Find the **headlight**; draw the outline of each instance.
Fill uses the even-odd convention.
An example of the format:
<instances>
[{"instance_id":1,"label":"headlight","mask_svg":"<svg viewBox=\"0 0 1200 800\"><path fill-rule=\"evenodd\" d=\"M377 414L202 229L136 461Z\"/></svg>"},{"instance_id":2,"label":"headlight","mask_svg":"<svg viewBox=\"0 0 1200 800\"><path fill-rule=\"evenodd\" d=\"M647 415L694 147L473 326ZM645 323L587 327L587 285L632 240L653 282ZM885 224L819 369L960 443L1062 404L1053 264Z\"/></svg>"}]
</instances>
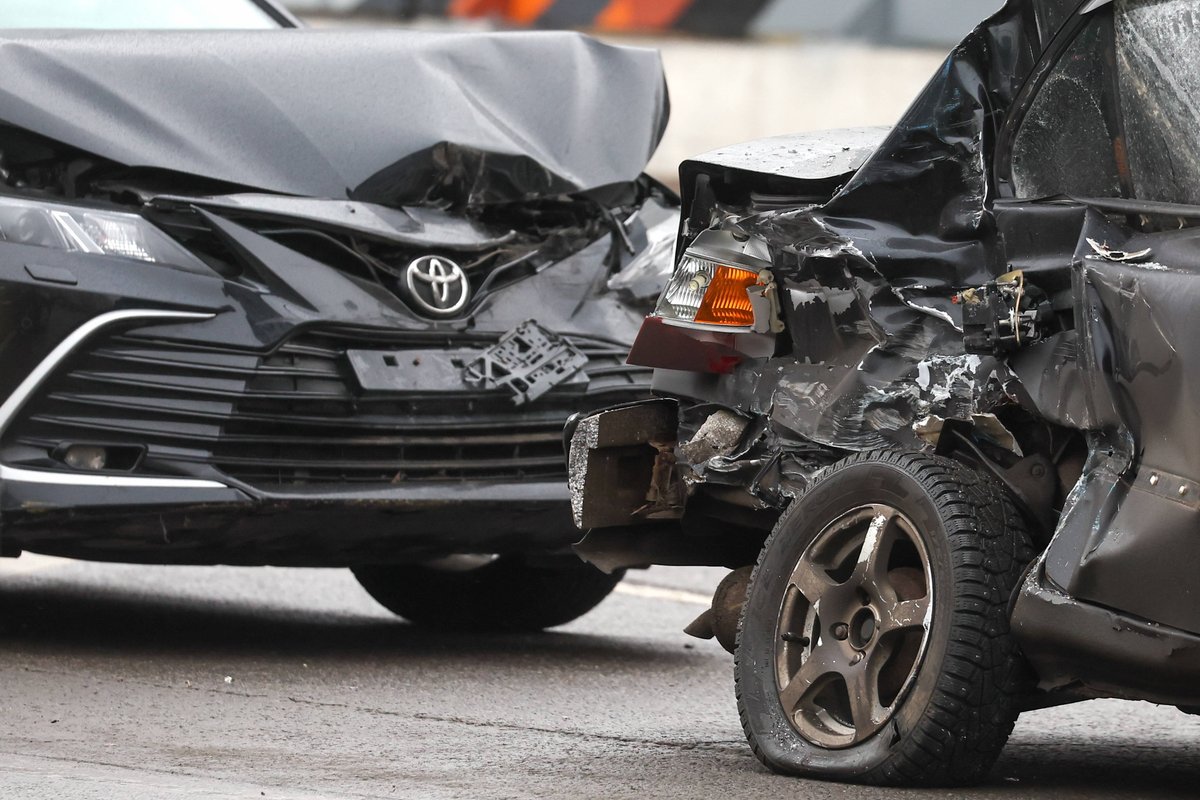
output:
<instances>
[{"instance_id":1,"label":"headlight","mask_svg":"<svg viewBox=\"0 0 1200 800\"><path fill-rule=\"evenodd\" d=\"M757 252L766 245L738 241L730 234L720 231L706 231L697 238L684 254L660 297L654 314L669 324L692 328L713 329L729 332L746 332L762 328L769 320L759 319L755 309L769 313L770 305L762 302L765 292L773 283L765 251Z\"/></svg>"},{"instance_id":2,"label":"headlight","mask_svg":"<svg viewBox=\"0 0 1200 800\"><path fill-rule=\"evenodd\" d=\"M154 263L168 264L195 270L204 268L203 263L179 244L139 215L29 200L22 198L0 197L0 241L50 248L58 250L124 257Z\"/></svg>"}]
</instances>

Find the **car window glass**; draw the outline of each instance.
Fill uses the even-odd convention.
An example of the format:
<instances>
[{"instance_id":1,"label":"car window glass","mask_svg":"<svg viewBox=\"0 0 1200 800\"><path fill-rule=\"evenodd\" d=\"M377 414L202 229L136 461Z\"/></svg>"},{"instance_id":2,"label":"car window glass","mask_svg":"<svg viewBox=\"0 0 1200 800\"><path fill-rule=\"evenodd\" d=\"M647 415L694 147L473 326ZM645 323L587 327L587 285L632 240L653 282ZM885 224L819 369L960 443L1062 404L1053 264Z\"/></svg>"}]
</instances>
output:
<instances>
[{"instance_id":1,"label":"car window glass","mask_svg":"<svg viewBox=\"0 0 1200 800\"><path fill-rule=\"evenodd\" d=\"M0 5L0 28L161 29L246 29L279 28L280 24L252 0L52 0L4 0Z\"/></svg>"},{"instance_id":2,"label":"car window glass","mask_svg":"<svg viewBox=\"0 0 1200 800\"><path fill-rule=\"evenodd\" d=\"M1115 10L1115 43L1119 93L1135 197L1144 200L1200 205L1200 27L1200 4L1193 0L1118 0Z\"/></svg>"},{"instance_id":3,"label":"car window glass","mask_svg":"<svg viewBox=\"0 0 1200 800\"><path fill-rule=\"evenodd\" d=\"M1087 24L1053 69L1038 91L1013 144L1012 159L1012 180L1017 197L1034 198L1063 194L1087 197L1113 197L1121 195L1114 145L1115 133L1111 105L1112 68L1109 56L1112 52L1112 15L1101 11Z\"/></svg>"}]
</instances>

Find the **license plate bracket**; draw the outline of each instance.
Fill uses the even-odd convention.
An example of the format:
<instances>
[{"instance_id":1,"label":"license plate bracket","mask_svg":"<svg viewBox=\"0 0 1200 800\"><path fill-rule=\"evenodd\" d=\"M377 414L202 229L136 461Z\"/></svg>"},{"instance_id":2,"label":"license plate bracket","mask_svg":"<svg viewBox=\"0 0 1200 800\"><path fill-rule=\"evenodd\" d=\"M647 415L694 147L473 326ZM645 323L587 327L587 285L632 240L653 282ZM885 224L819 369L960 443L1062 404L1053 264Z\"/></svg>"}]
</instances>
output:
<instances>
[{"instance_id":1,"label":"license plate bracket","mask_svg":"<svg viewBox=\"0 0 1200 800\"><path fill-rule=\"evenodd\" d=\"M462 375L467 382L485 389L504 388L512 394L514 405L520 406L534 401L556 387L571 380L586 366L588 359L586 355L564 338L544 328L535 321L528 320L505 334L496 344L481 352L464 367Z\"/></svg>"}]
</instances>

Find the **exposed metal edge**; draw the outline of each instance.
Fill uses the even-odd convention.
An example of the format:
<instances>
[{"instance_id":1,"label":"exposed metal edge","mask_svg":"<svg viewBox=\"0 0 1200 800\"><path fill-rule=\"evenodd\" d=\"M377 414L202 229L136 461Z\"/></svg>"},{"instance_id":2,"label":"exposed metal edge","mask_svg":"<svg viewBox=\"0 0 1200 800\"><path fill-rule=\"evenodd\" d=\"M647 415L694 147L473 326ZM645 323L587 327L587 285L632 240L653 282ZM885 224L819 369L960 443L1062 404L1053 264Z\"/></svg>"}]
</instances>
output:
<instances>
[{"instance_id":1,"label":"exposed metal edge","mask_svg":"<svg viewBox=\"0 0 1200 800\"><path fill-rule=\"evenodd\" d=\"M1113 0L1091 0L1087 5L1080 10L1079 15L1085 15L1097 10L1111 3Z\"/></svg>"},{"instance_id":2,"label":"exposed metal edge","mask_svg":"<svg viewBox=\"0 0 1200 800\"><path fill-rule=\"evenodd\" d=\"M9 467L0 465L0 483L9 481L23 483L84 487L170 489L226 489L231 487L219 482L199 479L183 479L139 477L41 471Z\"/></svg>"},{"instance_id":3,"label":"exposed metal edge","mask_svg":"<svg viewBox=\"0 0 1200 800\"><path fill-rule=\"evenodd\" d=\"M63 361L91 336L104 327L123 321L198 321L212 319L217 315L211 313L172 311L145 309L132 309L105 313L90 320L71 333L49 353L0 406L0 439L18 414ZM15 468L0 465L0 480L29 483L120 488L136 488L216 489L230 488L225 484L209 480L193 479L173 479L50 472Z\"/></svg>"}]
</instances>

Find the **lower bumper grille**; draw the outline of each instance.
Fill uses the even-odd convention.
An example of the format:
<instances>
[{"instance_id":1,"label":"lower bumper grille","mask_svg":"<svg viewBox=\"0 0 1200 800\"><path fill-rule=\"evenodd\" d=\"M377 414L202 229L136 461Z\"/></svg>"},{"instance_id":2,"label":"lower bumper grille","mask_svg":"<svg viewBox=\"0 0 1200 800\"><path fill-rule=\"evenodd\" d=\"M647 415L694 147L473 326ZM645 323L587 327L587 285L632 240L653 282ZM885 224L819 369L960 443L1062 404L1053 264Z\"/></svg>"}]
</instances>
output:
<instances>
[{"instance_id":1,"label":"lower bumper grille","mask_svg":"<svg viewBox=\"0 0 1200 800\"><path fill-rule=\"evenodd\" d=\"M145 446L138 473L174 474L206 467L265 490L312 484L380 484L421 481L564 479L561 428L568 415L647 395L650 372L624 364L625 348L599 339L571 336L571 342L588 355L587 380L562 385L534 403L517 409L506 394L476 390L436 393L367 394L360 391L345 355L347 350L482 349L496 342L499 335L382 335L378 333L320 332L295 337L268 355L123 335L95 343L52 379L9 431L4 442L5 460L45 468L67 468L51 456L69 442Z\"/></svg>"}]
</instances>

